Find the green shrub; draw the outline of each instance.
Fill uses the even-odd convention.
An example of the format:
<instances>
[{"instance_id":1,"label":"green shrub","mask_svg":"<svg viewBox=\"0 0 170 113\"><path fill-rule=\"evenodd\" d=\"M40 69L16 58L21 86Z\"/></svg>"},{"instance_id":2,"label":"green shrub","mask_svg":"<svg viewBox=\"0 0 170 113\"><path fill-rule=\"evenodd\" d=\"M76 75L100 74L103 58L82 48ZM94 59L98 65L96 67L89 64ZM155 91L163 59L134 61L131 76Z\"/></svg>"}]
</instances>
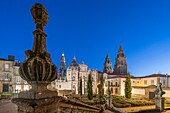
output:
<instances>
[{"instance_id":1,"label":"green shrub","mask_svg":"<svg viewBox=\"0 0 170 113\"><path fill-rule=\"evenodd\" d=\"M113 104L114 106L119 108L124 107L130 107L131 105L132 104L126 103L120 102L122 103L117 102L113 102Z\"/></svg>"},{"instance_id":2,"label":"green shrub","mask_svg":"<svg viewBox=\"0 0 170 113\"><path fill-rule=\"evenodd\" d=\"M13 94L1 94L1 96L0 97L4 99L10 98L12 95Z\"/></svg>"}]
</instances>

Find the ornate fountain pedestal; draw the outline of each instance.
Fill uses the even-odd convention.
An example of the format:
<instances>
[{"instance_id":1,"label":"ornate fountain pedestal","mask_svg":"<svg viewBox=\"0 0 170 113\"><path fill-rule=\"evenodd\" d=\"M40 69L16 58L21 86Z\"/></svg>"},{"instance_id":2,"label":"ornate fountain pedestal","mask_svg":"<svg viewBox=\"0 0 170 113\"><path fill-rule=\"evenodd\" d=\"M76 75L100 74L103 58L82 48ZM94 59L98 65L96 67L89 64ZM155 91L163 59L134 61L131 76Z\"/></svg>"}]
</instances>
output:
<instances>
[{"instance_id":1,"label":"ornate fountain pedestal","mask_svg":"<svg viewBox=\"0 0 170 113\"><path fill-rule=\"evenodd\" d=\"M47 89L47 85L49 84L56 79L57 79L57 67L53 64L51 60L50 55L46 50L46 34L44 33L44 29L43 27L47 24L48 20L48 14L46 10L41 4L37 3L31 8L31 13L33 17L34 21L36 25L36 30L33 32L34 36L34 42L32 50L28 50L25 52L27 57L27 58L21 65L19 71L21 78L22 78L28 82L32 87L29 91L21 92L17 98L12 99L12 102L16 104L18 107L18 113L79 113L97 113L101 112L101 109L78 102L77 101L58 96L56 91L51 91Z\"/></svg>"},{"instance_id":2,"label":"ornate fountain pedestal","mask_svg":"<svg viewBox=\"0 0 170 113\"><path fill-rule=\"evenodd\" d=\"M19 71L21 78L22 78L28 82L32 87L33 88L28 91L27 91L19 93L18 98L13 99L12 102L18 105L18 113L53 113L57 112L57 109L56 109L58 102L62 100L62 98L57 96L57 92L55 91L51 91L47 89L47 85L49 84L57 78L57 67L53 64L51 60L50 55L46 50L46 35L44 31L44 26L47 24L48 20L48 14L46 10L41 4L37 3L31 8L31 13L33 18L36 25L36 30L33 32L34 36L34 42L32 50L28 50L25 52L27 57L27 58L21 65Z\"/></svg>"},{"instance_id":3,"label":"ornate fountain pedestal","mask_svg":"<svg viewBox=\"0 0 170 113\"><path fill-rule=\"evenodd\" d=\"M31 99L38 99L47 98L48 96L48 98L57 96L57 92L55 91L51 91L47 89L47 87L48 83L41 83L37 84L31 84L32 87L33 88L28 91L22 92L18 94L19 99L20 98Z\"/></svg>"},{"instance_id":4,"label":"ornate fountain pedestal","mask_svg":"<svg viewBox=\"0 0 170 113\"><path fill-rule=\"evenodd\" d=\"M39 99L31 99L17 98L12 100L12 102L16 104L18 107L18 113L57 113L59 112L59 108L58 107L60 106L59 103L62 99L62 97L56 96L55 97Z\"/></svg>"}]
</instances>

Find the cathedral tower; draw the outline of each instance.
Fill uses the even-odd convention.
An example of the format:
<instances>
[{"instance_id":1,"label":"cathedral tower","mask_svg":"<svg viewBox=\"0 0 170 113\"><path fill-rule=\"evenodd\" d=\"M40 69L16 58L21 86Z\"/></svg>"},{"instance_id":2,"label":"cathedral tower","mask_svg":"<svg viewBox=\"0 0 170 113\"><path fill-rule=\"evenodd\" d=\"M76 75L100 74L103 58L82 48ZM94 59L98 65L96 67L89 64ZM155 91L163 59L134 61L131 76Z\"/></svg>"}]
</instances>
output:
<instances>
[{"instance_id":1,"label":"cathedral tower","mask_svg":"<svg viewBox=\"0 0 170 113\"><path fill-rule=\"evenodd\" d=\"M112 73L112 65L110 61L110 59L108 55L109 54L107 54L105 59L103 72L106 73Z\"/></svg>"},{"instance_id":2,"label":"cathedral tower","mask_svg":"<svg viewBox=\"0 0 170 113\"><path fill-rule=\"evenodd\" d=\"M61 79L64 80L66 79L66 63L64 54L63 52L60 60L60 67L59 74Z\"/></svg>"},{"instance_id":3,"label":"cathedral tower","mask_svg":"<svg viewBox=\"0 0 170 113\"><path fill-rule=\"evenodd\" d=\"M122 44L120 44L120 45L116 59L114 67L114 74L127 74L127 67L126 58L123 51L122 46Z\"/></svg>"}]
</instances>

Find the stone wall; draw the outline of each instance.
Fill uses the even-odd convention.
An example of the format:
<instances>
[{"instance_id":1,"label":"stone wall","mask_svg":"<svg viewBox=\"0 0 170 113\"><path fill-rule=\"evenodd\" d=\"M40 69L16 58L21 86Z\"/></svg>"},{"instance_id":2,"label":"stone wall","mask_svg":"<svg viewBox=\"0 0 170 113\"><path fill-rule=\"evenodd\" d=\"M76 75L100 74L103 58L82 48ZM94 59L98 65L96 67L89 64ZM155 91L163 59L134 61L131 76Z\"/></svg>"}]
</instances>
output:
<instances>
[{"instance_id":1,"label":"stone wall","mask_svg":"<svg viewBox=\"0 0 170 113\"><path fill-rule=\"evenodd\" d=\"M77 101L68 99L60 96L56 96L56 97L41 99L32 100L28 99L16 98L12 100L12 101L18 105L18 113L100 113L102 109L88 105L78 102Z\"/></svg>"},{"instance_id":2,"label":"stone wall","mask_svg":"<svg viewBox=\"0 0 170 113\"><path fill-rule=\"evenodd\" d=\"M136 94L145 95L145 88L132 88L132 94Z\"/></svg>"},{"instance_id":3,"label":"stone wall","mask_svg":"<svg viewBox=\"0 0 170 113\"><path fill-rule=\"evenodd\" d=\"M132 95L141 95L141 97L147 97L145 98L149 99L149 95L151 95L148 93L154 93L156 90L156 86L155 85L151 85L147 87L132 87ZM162 90L166 92L165 93L163 96L163 97L168 98L170 98L170 88L162 88Z\"/></svg>"}]
</instances>

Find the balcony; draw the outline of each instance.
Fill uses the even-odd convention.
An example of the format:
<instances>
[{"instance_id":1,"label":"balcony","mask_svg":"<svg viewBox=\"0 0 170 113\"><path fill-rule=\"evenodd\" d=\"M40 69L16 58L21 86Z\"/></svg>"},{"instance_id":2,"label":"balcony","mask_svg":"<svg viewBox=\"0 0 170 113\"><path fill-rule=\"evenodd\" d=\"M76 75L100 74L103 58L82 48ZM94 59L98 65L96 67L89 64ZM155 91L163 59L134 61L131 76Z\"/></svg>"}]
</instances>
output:
<instances>
[{"instance_id":1,"label":"balcony","mask_svg":"<svg viewBox=\"0 0 170 113\"><path fill-rule=\"evenodd\" d=\"M5 82L12 82L12 79L10 78L3 78L5 79L0 79L0 81Z\"/></svg>"}]
</instances>

